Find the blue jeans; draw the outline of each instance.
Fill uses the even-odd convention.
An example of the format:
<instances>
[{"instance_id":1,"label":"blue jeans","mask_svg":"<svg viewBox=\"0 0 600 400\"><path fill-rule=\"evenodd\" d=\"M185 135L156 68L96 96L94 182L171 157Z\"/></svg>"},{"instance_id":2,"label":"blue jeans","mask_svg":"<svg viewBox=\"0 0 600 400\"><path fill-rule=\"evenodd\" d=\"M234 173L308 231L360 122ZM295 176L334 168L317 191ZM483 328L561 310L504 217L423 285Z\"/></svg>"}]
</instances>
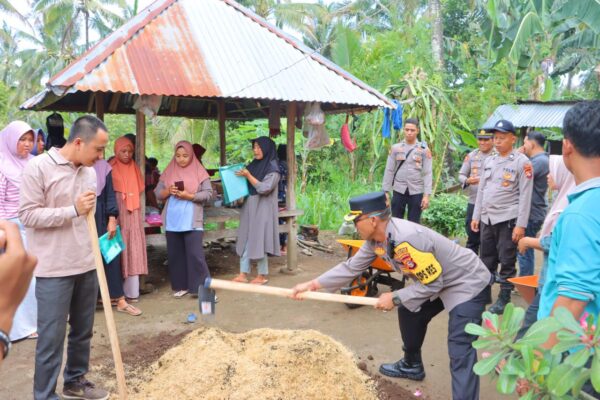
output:
<instances>
[{"instance_id":1,"label":"blue jeans","mask_svg":"<svg viewBox=\"0 0 600 400\"><path fill-rule=\"evenodd\" d=\"M535 262L533 249L529 249L522 255L519 253L517 256L519 267L519 276L528 276L534 274L534 268ZM543 220L529 220L525 232L525 237L535 237L539 231L543 223Z\"/></svg>"}]
</instances>

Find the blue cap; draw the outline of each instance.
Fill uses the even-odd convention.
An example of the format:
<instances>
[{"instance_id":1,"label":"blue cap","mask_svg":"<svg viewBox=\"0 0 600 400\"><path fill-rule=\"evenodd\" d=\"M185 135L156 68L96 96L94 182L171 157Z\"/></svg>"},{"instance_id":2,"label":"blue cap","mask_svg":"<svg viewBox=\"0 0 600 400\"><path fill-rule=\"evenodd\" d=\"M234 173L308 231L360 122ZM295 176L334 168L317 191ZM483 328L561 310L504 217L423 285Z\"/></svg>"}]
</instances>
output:
<instances>
[{"instance_id":1,"label":"blue cap","mask_svg":"<svg viewBox=\"0 0 600 400\"><path fill-rule=\"evenodd\" d=\"M505 120L500 120L498 121L497 121L492 130L495 132L510 133L511 133L515 134L515 130L514 126L511 121Z\"/></svg>"}]
</instances>

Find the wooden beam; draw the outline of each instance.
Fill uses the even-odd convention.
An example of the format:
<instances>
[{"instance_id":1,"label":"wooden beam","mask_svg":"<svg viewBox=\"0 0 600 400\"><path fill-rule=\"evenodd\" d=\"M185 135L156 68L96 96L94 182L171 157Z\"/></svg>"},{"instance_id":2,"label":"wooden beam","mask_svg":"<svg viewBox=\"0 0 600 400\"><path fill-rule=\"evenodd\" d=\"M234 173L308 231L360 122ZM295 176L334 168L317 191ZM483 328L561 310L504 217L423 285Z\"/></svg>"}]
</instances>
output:
<instances>
[{"instance_id":1,"label":"wooden beam","mask_svg":"<svg viewBox=\"0 0 600 400\"><path fill-rule=\"evenodd\" d=\"M297 102L292 102L287 104L287 156L288 172L287 183L286 206L287 210L296 210L295 188L296 182L296 165L295 150L294 146L295 142L295 125L297 106ZM297 244L297 226L296 217L288 218L287 268L284 272L295 272L297 268L298 249Z\"/></svg>"},{"instance_id":2,"label":"wooden beam","mask_svg":"<svg viewBox=\"0 0 600 400\"><path fill-rule=\"evenodd\" d=\"M173 97L172 99L171 97L170 112L171 114L175 114L176 113L179 101L179 99L175 97Z\"/></svg>"},{"instance_id":3,"label":"wooden beam","mask_svg":"<svg viewBox=\"0 0 600 400\"><path fill-rule=\"evenodd\" d=\"M96 115L100 120L104 121L104 93L100 92L96 92L95 95L95 105Z\"/></svg>"},{"instance_id":4,"label":"wooden beam","mask_svg":"<svg viewBox=\"0 0 600 400\"><path fill-rule=\"evenodd\" d=\"M112 94L108 109L109 114L110 113L114 113L117 110L118 104L122 94L119 92L117 92Z\"/></svg>"},{"instance_id":5,"label":"wooden beam","mask_svg":"<svg viewBox=\"0 0 600 400\"><path fill-rule=\"evenodd\" d=\"M135 156L136 163L140 170L143 177L145 173L145 153L146 131L146 125L145 116L142 112L138 111L136 113L136 133ZM145 215L145 192L143 192L140 197L140 200L142 217L143 219Z\"/></svg>"},{"instance_id":6,"label":"wooden beam","mask_svg":"<svg viewBox=\"0 0 600 400\"><path fill-rule=\"evenodd\" d=\"M218 102L218 118L219 128L220 150L220 165L222 166L226 165L227 160L226 159L226 139L225 134L226 134L225 130L226 112L225 103L223 99Z\"/></svg>"},{"instance_id":7,"label":"wooden beam","mask_svg":"<svg viewBox=\"0 0 600 400\"><path fill-rule=\"evenodd\" d=\"M95 99L95 94L93 93L91 93L89 98L88 101L87 107L86 109L87 113L91 113L93 110L94 103Z\"/></svg>"}]
</instances>

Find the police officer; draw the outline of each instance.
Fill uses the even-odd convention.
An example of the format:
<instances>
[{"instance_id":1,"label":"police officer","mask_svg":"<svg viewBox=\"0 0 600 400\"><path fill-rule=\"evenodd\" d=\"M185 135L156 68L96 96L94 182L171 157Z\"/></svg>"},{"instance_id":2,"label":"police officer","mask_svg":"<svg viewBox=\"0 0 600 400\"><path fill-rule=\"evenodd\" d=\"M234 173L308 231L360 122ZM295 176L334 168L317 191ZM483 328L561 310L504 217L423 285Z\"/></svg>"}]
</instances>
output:
<instances>
[{"instance_id":1,"label":"police officer","mask_svg":"<svg viewBox=\"0 0 600 400\"><path fill-rule=\"evenodd\" d=\"M480 237L478 232L473 232L471 228L471 222L475 204L480 177L485 159L493 153L493 141L492 143L493 133L481 129L477 135L478 144L478 148L470 152L465 158L459 173L459 180L463 188L468 192L468 202L465 225L467 234L467 240L466 247L470 249L477 254L479 254Z\"/></svg>"},{"instance_id":2,"label":"police officer","mask_svg":"<svg viewBox=\"0 0 600 400\"><path fill-rule=\"evenodd\" d=\"M533 168L527 157L513 148L516 141L514 126L509 120L499 120L493 128L495 149L497 154L486 159L483 172L480 179L478 192L471 225L473 231L480 232L481 244L481 259L491 272L495 275L500 261L500 271L498 279L501 287L500 293L496 303L490 307L489 311L495 313L502 314L506 305L510 302L511 292L514 286L507 280L516 275L516 257L517 243L524 235L529 216L533 184Z\"/></svg>"},{"instance_id":3,"label":"police officer","mask_svg":"<svg viewBox=\"0 0 600 400\"><path fill-rule=\"evenodd\" d=\"M404 140L392 146L385 168L382 187L385 192L393 191L392 204L392 215L397 218L404 218L406 208L408 208L407 219L419 224L422 210L428 209L432 186L432 174L431 155L425 143L417 140L419 129L419 120L415 118L407 118L404 124Z\"/></svg>"},{"instance_id":4,"label":"police officer","mask_svg":"<svg viewBox=\"0 0 600 400\"><path fill-rule=\"evenodd\" d=\"M380 296L375 307L384 311L391 310L395 305L398 309L398 317L404 352L404 358L394 363L380 365L380 372L386 376L423 380L425 376L421 355L421 350L429 321L445 308L449 313L448 342L452 380L453 399L473 400L479 398L479 379L472 371L478 355L471 344L477 337L467 334L464 329L467 323L480 324L486 301L490 291L491 274L478 257L471 251L458 245L430 229L403 219L391 218L385 192L375 192L350 199L350 213L345 218L354 222L359 233L365 242L354 256L334 267L317 278L297 285L292 289L295 297L301 292L323 288L329 291L334 291L346 285L368 268L378 255L398 272L411 279L415 283L395 291L384 293Z\"/></svg>"}]
</instances>

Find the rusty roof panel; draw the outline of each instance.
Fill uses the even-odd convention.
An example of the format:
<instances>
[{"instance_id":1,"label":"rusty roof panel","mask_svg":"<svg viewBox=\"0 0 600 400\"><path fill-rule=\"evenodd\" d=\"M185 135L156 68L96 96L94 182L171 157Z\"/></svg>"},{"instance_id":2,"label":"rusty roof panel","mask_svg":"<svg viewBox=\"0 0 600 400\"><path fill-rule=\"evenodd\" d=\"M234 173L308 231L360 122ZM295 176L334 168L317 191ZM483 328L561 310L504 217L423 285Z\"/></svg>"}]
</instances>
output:
<instances>
[{"instance_id":1,"label":"rusty roof panel","mask_svg":"<svg viewBox=\"0 0 600 400\"><path fill-rule=\"evenodd\" d=\"M324 103L353 105L367 107L394 107L383 95L238 4L231 0L158 0L103 40L50 80L46 86L58 96L58 92L95 91L175 96L261 99L291 101L316 101ZM23 107L32 108L44 100L39 98L27 100Z\"/></svg>"}]
</instances>

